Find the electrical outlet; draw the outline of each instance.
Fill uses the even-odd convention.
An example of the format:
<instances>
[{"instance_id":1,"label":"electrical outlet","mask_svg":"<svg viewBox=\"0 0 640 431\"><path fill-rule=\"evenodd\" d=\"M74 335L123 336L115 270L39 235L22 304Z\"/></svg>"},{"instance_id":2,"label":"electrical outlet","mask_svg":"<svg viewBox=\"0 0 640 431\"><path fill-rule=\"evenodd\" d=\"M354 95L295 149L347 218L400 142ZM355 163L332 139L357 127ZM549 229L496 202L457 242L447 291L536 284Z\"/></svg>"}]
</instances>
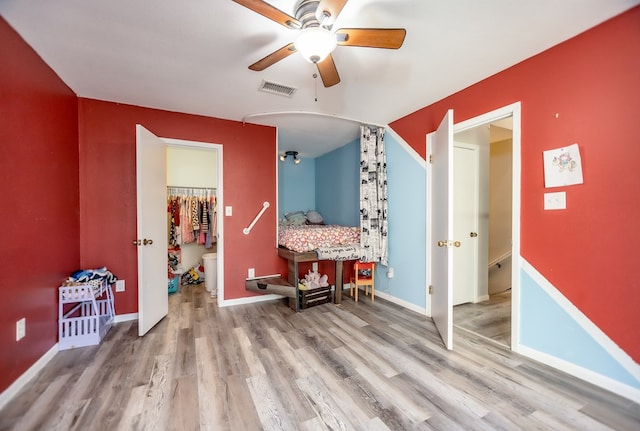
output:
<instances>
[{"instance_id":1,"label":"electrical outlet","mask_svg":"<svg viewBox=\"0 0 640 431\"><path fill-rule=\"evenodd\" d=\"M125 290L125 280L117 280L115 284L115 291L118 292L124 292Z\"/></svg>"},{"instance_id":2,"label":"electrical outlet","mask_svg":"<svg viewBox=\"0 0 640 431\"><path fill-rule=\"evenodd\" d=\"M232 216L233 212L232 210L232 206L226 206L225 209L225 216Z\"/></svg>"},{"instance_id":3,"label":"electrical outlet","mask_svg":"<svg viewBox=\"0 0 640 431\"><path fill-rule=\"evenodd\" d=\"M248 271L248 278L254 278L255 276L255 269L253 268L249 268Z\"/></svg>"},{"instance_id":4,"label":"electrical outlet","mask_svg":"<svg viewBox=\"0 0 640 431\"><path fill-rule=\"evenodd\" d=\"M387 276L389 279L393 278L394 274L394 269L391 267L389 267L387 271Z\"/></svg>"},{"instance_id":5,"label":"electrical outlet","mask_svg":"<svg viewBox=\"0 0 640 431\"><path fill-rule=\"evenodd\" d=\"M318 262L313 262L312 265L312 270L315 272L319 271L318 270Z\"/></svg>"},{"instance_id":6,"label":"electrical outlet","mask_svg":"<svg viewBox=\"0 0 640 431\"><path fill-rule=\"evenodd\" d=\"M26 318L20 318L16 323L16 341L18 341L26 336Z\"/></svg>"}]
</instances>

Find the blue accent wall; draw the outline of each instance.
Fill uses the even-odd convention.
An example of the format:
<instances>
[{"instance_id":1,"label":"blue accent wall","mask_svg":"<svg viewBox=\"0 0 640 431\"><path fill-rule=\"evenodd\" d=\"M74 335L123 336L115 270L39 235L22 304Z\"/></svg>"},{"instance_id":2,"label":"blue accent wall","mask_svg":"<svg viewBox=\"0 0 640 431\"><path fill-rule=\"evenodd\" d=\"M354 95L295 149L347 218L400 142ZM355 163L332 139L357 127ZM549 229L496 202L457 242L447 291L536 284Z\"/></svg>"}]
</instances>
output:
<instances>
[{"instance_id":1,"label":"blue accent wall","mask_svg":"<svg viewBox=\"0 0 640 431\"><path fill-rule=\"evenodd\" d=\"M636 379L626 370L577 322L531 277L521 269L521 344L535 350L553 356L636 388L640 388L640 382Z\"/></svg>"},{"instance_id":2,"label":"blue accent wall","mask_svg":"<svg viewBox=\"0 0 640 431\"><path fill-rule=\"evenodd\" d=\"M394 278L387 278L386 273L387 268L382 267L376 274L376 290L384 292L394 297L422 308L426 306L426 174L424 162L421 163L411 156L392 134L386 133L385 137L388 186L388 255L389 267L394 268Z\"/></svg>"},{"instance_id":3,"label":"blue accent wall","mask_svg":"<svg viewBox=\"0 0 640 431\"><path fill-rule=\"evenodd\" d=\"M279 218L282 219L285 213L293 211L306 211L315 209L316 190L315 189L316 163L315 159L301 158L299 164L294 164L290 157L284 162L278 162L278 204Z\"/></svg>"},{"instance_id":4,"label":"blue accent wall","mask_svg":"<svg viewBox=\"0 0 640 431\"><path fill-rule=\"evenodd\" d=\"M315 189L316 193L315 200L316 209L323 217L326 224L337 224L347 226L359 226L359 139L315 159L316 163Z\"/></svg>"}]
</instances>

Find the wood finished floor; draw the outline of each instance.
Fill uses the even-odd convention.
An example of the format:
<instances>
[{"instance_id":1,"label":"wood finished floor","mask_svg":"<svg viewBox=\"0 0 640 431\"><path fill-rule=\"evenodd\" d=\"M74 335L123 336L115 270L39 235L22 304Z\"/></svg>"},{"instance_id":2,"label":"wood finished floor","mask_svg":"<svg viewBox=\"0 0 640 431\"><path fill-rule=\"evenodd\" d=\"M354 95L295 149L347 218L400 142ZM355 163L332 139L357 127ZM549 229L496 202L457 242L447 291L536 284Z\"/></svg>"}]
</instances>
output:
<instances>
[{"instance_id":1,"label":"wood finished floor","mask_svg":"<svg viewBox=\"0 0 640 431\"><path fill-rule=\"evenodd\" d=\"M170 296L170 315L144 337L138 338L136 322L115 324L101 345L60 352L0 413L0 430L431 430L636 430L640 429L640 405L524 358L495 343L458 329L454 333L456 351L445 351L431 320L378 298L373 304L366 297L356 303L346 297L341 306L326 304L295 313L281 301L219 309L201 287L182 287L180 292Z\"/></svg>"},{"instance_id":2,"label":"wood finished floor","mask_svg":"<svg viewBox=\"0 0 640 431\"><path fill-rule=\"evenodd\" d=\"M496 294L491 295L489 300L476 303L469 303L458 305L453 308L453 324L461 329L473 332L492 340L505 346L511 347L511 290L507 290Z\"/></svg>"}]
</instances>

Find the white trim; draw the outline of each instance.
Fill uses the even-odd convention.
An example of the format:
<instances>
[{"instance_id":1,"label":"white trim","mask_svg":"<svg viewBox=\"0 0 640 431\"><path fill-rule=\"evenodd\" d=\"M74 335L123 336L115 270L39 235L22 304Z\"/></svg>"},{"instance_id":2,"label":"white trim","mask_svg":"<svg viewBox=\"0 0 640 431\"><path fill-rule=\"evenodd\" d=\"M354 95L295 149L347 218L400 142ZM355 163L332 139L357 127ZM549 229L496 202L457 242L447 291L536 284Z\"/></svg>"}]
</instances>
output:
<instances>
[{"instance_id":1,"label":"white trim","mask_svg":"<svg viewBox=\"0 0 640 431\"><path fill-rule=\"evenodd\" d=\"M28 369L18 378L4 391L0 395L0 410L4 408L7 403L13 399L17 394L21 390L49 363L58 352L58 343L56 343Z\"/></svg>"},{"instance_id":2,"label":"white trim","mask_svg":"<svg viewBox=\"0 0 640 431\"><path fill-rule=\"evenodd\" d=\"M383 299L390 302L398 305L422 315L430 316L427 312L426 308L422 308L414 304L397 298L385 292L376 290L375 296Z\"/></svg>"},{"instance_id":3,"label":"white trim","mask_svg":"<svg viewBox=\"0 0 640 431\"><path fill-rule=\"evenodd\" d=\"M336 114L332 114L319 112L298 110L285 110L283 111L260 112L245 114L241 120L243 124L247 122L248 119L258 117L263 117L283 115L298 115L305 116L303 115L338 119L355 123L358 125L366 123L366 124L378 127L385 127L385 126L365 121L358 120L353 118L341 116Z\"/></svg>"},{"instance_id":4,"label":"white trim","mask_svg":"<svg viewBox=\"0 0 640 431\"><path fill-rule=\"evenodd\" d=\"M525 346L520 346L520 354L555 368L609 391L640 404L640 390L608 377L597 373L561 359Z\"/></svg>"},{"instance_id":5,"label":"white trim","mask_svg":"<svg viewBox=\"0 0 640 431\"><path fill-rule=\"evenodd\" d=\"M127 314L122 314L118 315L116 314L114 318L113 323L120 323L130 321L138 320L139 316L138 317L138 313L131 313Z\"/></svg>"},{"instance_id":6,"label":"white trim","mask_svg":"<svg viewBox=\"0 0 640 431\"><path fill-rule=\"evenodd\" d=\"M412 147L394 130L387 125L386 131L391 134L394 138L400 145L405 152L409 154L424 170L427 164L425 159Z\"/></svg>"},{"instance_id":7,"label":"white trim","mask_svg":"<svg viewBox=\"0 0 640 431\"><path fill-rule=\"evenodd\" d=\"M220 298L217 306L222 307L259 303L272 300L285 298L283 295L269 294L266 295L261 295L225 300L220 301Z\"/></svg>"},{"instance_id":8,"label":"white trim","mask_svg":"<svg viewBox=\"0 0 640 431\"><path fill-rule=\"evenodd\" d=\"M482 295L484 296L480 296L475 299L474 303L477 303L489 300L490 298L490 296L488 295Z\"/></svg>"},{"instance_id":9,"label":"white trim","mask_svg":"<svg viewBox=\"0 0 640 431\"><path fill-rule=\"evenodd\" d=\"M224 235L224 215L221 210L224 208L223 157L223 145L221 144L170 138L160 138L169 145L183 147L192 147L217 151L217 182L216 195L218 211L218 215L217 220L218 224L217 229L218 234L217 243L217 301L219 307L224 301L225 288L224 283Z\"/></svg>"},{"instance_id":10,"label":"white trim","mask_svg":"<svg viewBox=\"0 0 640 431\"><path fill-rule=\"evenodd\" d=\"M534 281L539 286L583 329L610 355L628 372L637 380L640 381L640 364L638 364L623 350L572 303L529 263L523 258L521 258L521 264L522 268ZM520 348L526 348L526 346L520 346Z\"/></svg>"}]
</instances>

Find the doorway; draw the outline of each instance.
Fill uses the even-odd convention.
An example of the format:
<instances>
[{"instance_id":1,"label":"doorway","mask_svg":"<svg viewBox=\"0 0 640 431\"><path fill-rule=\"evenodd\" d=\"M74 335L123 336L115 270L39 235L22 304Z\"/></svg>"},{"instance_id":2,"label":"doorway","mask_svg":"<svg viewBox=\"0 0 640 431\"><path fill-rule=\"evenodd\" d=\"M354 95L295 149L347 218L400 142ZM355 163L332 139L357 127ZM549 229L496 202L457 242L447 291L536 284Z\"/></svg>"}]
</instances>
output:
<instances>
[{"instance_id":1,"label":"doorway","mask_svg":"<svg viewBox=\"0 0 640 431\"><path fill-rule=\"evenodd\" d=\"M198 285L207 290L212 296L216 296L218 305L224 297L223 274L222 268L223 252L221 229L222 217L219 217L219 210L222 206L222 145L163 138L167 145L167 190L181 197L192 197L196 200L213 203L214 207L210 209L207 224L212 226L211 232L215 232L214 238L193 236L188 240L179 235L173 239L179 250L179 274L182 284L187 283ZM208 280L208 273L213 275L215 282ZM204 281L197 279L203 277Z\"/></svg>"},{"instance_id":2,"label":"doorway","mask_svg":"<svg viewBox=\"0 0 640 431\"><path fill-rule=\"evenodd\" d=\"M454 236L470 242L478 252L474 260L457 259L457 255L464 256L462 248L454 254L454 297L453 324L458 328L472 332L506 346L511 347L511 269L512 239L513 125L512 116L454 133L454 196L463 193L466 199L459 202L454 198ZM478 153L477 169L473 169L468 160L468 148L476 148ZM468 210L469 201L476 201L477 211L473 213ZM472 247L466 247L467 255ZM475 292L470 288L475 285Z\"/></svg>"},{"instance_id":3,"label":"doorway","mask_svg":"<svg viewBox=\"0 0 640 431\"><path fill-rule=\"evenodd\" d=\"M469 268L454 268L454 254L473 238L466 237L456 238L453 231L454 217L453 201L454 187L454 134L459 139L466 132L471 133L488 129L490 125L506 119L512 119L512 133L511 156L508 162L512 169L510 210L511 220L510 256L514 257L509 276L511 283L511 334L510 339L511 349L517 351L519 344L519 330L520 276L519 272L520 222L520 101L512 104L464 121L454 125L454 113L451 109L447 111L437 129L427 135L427 152L429 159L427 166L427 256L427 280L430 280L428 309L447 349L453 349L453 296L454 274ZM478 251L478 271L472 270L477 279L488 278L489 260L489 239L488 178L489 166L488 162L480 162L480 177L488 180L479 182L480 191L479 196L485 196L484 204L480 205L477 220L478 230L468 234L477 233ZM488 294L488 281L485 288L478 287L476 295L479 302ZM489 157L488 145L485 141L485 154ZM483 186L488 189L482 192Z\"/></svg>"},{"instance_id":4,"label":"doorway","mask_svg":"<svg viewBox=\"0 0 640 431\"><path fill-rule=\"evenodd\" d=\"M138 238L133 243L139 247L138 256L138 319L139 333L141 337L167 315L169 289L167 265L168 253L167 184L167 157L168 147L198 148L202 151L216 151L217 166L210 166L211 171L216 171L217 204L222 207L223 174L222 169L222 145L170 139L157 137L141 125L136 125L137 222ZM217 262L217 303L220 304L224 297L223 235L218 235L217 247L220 252ZM218 233L223 232L223 217L216 217L215 223Z\"/></svg>"}]
</instances>

